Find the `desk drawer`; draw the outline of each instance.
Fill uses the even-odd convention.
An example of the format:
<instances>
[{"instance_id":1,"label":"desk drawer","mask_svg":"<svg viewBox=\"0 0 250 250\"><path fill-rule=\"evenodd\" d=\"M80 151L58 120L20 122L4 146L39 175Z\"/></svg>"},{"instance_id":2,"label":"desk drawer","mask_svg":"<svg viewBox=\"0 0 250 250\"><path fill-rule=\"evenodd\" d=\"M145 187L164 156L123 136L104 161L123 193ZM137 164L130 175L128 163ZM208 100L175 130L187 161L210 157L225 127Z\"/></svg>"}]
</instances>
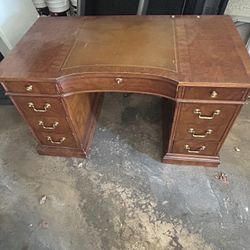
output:
<instances>
[{"instance_id":1,"label":"desk drawer","mask_svg":"<svg viewBox=\"0 0 250 250\"><path fill-rule=\"evenodd\" d=\"M190 104L184 103L186 104L181 104L181 108L178 120L179 123L188 124L193 124L194 127L198 129L209 129L209 125L223 126L224 124L228 124L231 120L238 106L239 105L231 104Z\"/></svg>"},{"instance_id":2,"label":"desk drawer","mask_svg":"<svg viewBox=\"0 0 250 250\"><path fill-rule=\"evenodd\" d=\"M130 77L117 75L112 77L109 76L105 77L88 77L80 78L68 81L66 80L61 83L62 91L64 93L76 92L85 90L86 91L106 91L110 92L114 91L121 92L133 92L159 94L165 95L175 99L176 93L176 87L175 83L171 84L163 80L142 78L136 77Z\"/></svg>"},{"instance_id":3,"label":"desk drawer","mask_svg":"<svg viewBox=\"0 0 250 250\"><path fill-rule=\"evenodd\" d=\"M182 154L201 155L213 156L216 155L217 147L218 147L218 143L214 142L195 141L189 140L181 140L179 141L174 141L173 145L172 150L173 153Z\"/></svg>"},{"instance_id":4,"label":"desk drawer","mask_svg":"<svg viewBox=\"0 0 250 250\"><path fill-rule=\"evenodd\" d=\"M60 99L61 98L41 97L26 97L14 96L13 99L17 106L26 116L31 117L45 117L50 116L57 117L61 115L65 116L64 109L64 108Z\"/></svg>"},{"instance_id":5,"label":"desk drawer","mask_svg":"<svg viewBox=\"0 0 250 250\"><path fill-rule=\"evenodd\" d=\"M37 136L41 144L50 146L69 147L77 147L77 144L72 134L61 134L49 133L45 132L47 133L37 133Z\"/></svg>"},{"instance_id":6,"label":"desk drawer","mask_svg":"<svg viewBox=\"0 0 250 250\"><path fill-rule=\"evenodd\" d=\"M55 117L37 117L35 118L30 118L29 121L30 124L35 131L40 132L47 132L60 133L64 133L66 134L71 133L71 130L66 119L65 118Z\"/></svg>"},{"instance_id":7,"label":"desk drawer","mask_svg":"<svg viewBox=\"0 0 250 250\"><path fill-rule=\"evenodd\" d=\"M57 94L57 92L56 83L40 82L5 82L4 85L8 93L9 92L15 93L34 94Z\"/></svg>"},{"instance_id":8,"label":"desk drawer","mask_svg":"<svg viewBox=\"0 0 250 250\"><path fill-rule=\"evenodd\" d=\"M220 141L226 130L228 124L224 123L220 125L214 124L208 124L210 125L204 124L203 126L192 123L187 124L179 123L177 126L175 137L176 140L183 140L183 139L207 141Z\"/></svg>"},{"instance_id":9,"label":"desk drawer","mask_svg":"<svg viewBox=\"0 0 250 250\"><path fill-rule=\"evenodd\" d=\"M247 89L237 88L227 88L199 87L185 87L184 92L184 99L188 99L213 100L224 100L239 101L243 100L245 95L246 95Z\"/></svg>"}]
</instances>

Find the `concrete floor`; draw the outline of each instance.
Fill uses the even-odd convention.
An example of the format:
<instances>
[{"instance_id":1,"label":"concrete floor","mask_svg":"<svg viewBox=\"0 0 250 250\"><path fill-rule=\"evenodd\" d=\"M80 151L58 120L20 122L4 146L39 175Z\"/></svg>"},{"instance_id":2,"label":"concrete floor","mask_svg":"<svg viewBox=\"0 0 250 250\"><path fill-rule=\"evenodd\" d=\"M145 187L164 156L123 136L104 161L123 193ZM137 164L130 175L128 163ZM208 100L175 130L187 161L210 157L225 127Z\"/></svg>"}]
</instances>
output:
<instances>
[{"instance_id":1,"label":"concrete floor","mask_svg":"<svg viewBox=\"0 0 250 250\"><path fill-rule=\"evenodd\" d=\"M19 115L13 106L0 106L0 250L123 250L208 249L219 249L234 250L250 248L250 224L249 219L250 197L250 132L249 128L250 105L245 105L221 151L222 164L218 169L198 167L167 165L160 163L161 153L160 98L149 96L138 95L106 94L103 108L98 125L89 159L50 157L38 155L35 150L36 143ZM219 170L227 174L229 183L226 184L214 177ZM39 204L39 200L44 195L48 196L45 204ZM235 145L240 148L240 153L234 150Z\"/></svg>"}]
</instances>

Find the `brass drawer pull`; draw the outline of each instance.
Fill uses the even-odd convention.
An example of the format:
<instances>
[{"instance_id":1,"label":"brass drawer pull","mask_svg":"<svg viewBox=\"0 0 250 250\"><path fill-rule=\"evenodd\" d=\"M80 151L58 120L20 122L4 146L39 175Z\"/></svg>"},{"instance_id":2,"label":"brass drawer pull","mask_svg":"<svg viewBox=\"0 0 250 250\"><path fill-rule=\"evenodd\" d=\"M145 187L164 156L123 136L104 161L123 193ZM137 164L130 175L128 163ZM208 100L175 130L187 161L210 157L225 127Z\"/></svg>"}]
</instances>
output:
<instances>
[{"instance_id":1,"label":"brass drawer pull","mask_svg":"<svg viewBox=\"0 0 250 250\"><path fill-rule=\"evenodd\" d=\"M45 129L50 130L54 130L59 124L59 122L55 121L57 122L55 122L50 126L45 126L43 121L39 121L38 124L40 126L44 128Z\"/></svg>"},{"instance_id":2,"label":"brass drawer pull","mask_svg":"<svg viewBox=\"0 0 250 250\"><path fill-rule=\"evenodd\" d=\"M199 119L211 120L215 118L216 114L218 116L220 114L220 110L215 110L211 116L206 116L202 115L201 110L199 109L195 109L193 113L197 115L198 115Z\"/></svg>"},{"instance_id":3,"label":"brass drawer pull","mask_svg":"<svg viewBox=\"0 0 250 250\"><path fill-rule=\"evenodd\" d=\"M123 79L121 78L116 78L115 80L117 84L121 84L123 81Z\"/></svg>"},{"instance_id":4,"label":"brass drawer pull","mask_svg":"<svg viewBox=\"0 0 250 250\"><path fill-rule=\"evenodd\" d=\"M49 136L47 136L47 140L49 141L53 144L62 144L66 139L66 137L63 137L58 140L60 141L53 141L53 139Z\"/></svg>"},{"instance_id":5,"label":"brass drawer pull","mask_svg":"<svg viewBox=\"0 0 250 250\"><path fill-rule=\"evenodd\" d=\"M28 85L26 86L25 87L26 91L31 92L33 90L33 86L32 85Z\"/></svg>"},{"instance_id":6,"label":"brass drawer pull","mask_svg":"<svg viewBox=\"0 0 250 250\"><path fill-rule=\"evenodd\" d=\"M212 91L210 95L211 98L216 98L218 95L219 94L215 91Z\"/></svg>"},{"instance_id":7,"label":"brass drawer pull","mask_svg":"<svg viewBox=\"0 0 250 250\"><path fill-rule=\"evenodd\" d=\"M211 135L213 131L212 129L208 129L204 134L196 134L195 130L192 128L191 128L187 131L195 138L204 138L208 136L206 135Z\"/></svg>"},{"instance_id":8,"label":"brass drawer pull","mask_svg":"<svg viewBox=\"0 0 250 250\"><path fill-rule=\"evenodd\" d=\"M29 108L31 108L36 112L46 112L50 107L51 109L51 104L47 103L45 103L45 106L44 104L43 109L36 109L34 103L33 102L29 102L28 105Z\"/></svg>"},{"instance_id":9,"label":"brass drawer pull","mask_svg":"<svg viewBox=\"0 0 250 250\"><path fill-rule=\"evenodd\" d=\"M204 146L202 146L198 149L194 150L190 148L190 144L189 146L188 144L183 147L190 153L194 153L199 154L200 152L205 150L206 146L202 145Z\"/></svg>"}]
</instances>

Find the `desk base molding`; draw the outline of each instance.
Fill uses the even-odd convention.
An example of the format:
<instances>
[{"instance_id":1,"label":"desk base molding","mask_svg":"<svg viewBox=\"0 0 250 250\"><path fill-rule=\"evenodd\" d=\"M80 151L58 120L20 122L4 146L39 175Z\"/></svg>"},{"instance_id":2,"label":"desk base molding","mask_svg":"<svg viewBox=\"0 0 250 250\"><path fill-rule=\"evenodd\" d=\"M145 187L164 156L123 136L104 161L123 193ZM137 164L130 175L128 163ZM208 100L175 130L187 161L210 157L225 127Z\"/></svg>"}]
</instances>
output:
<instances>
[{"instance_id":1,"label":"desk base molding","mask_svg":"<svg viewBox=\"0 0 250 250\"><path fill-rule=\"evenodd\" d=\"M163 158L163 163L181 165L190 165L197 166L214 167L218 167L219 163L220 165L220 160L219 156L199 156L201 157L196 156L179 154L167 153Z\"/></svg>"},{"instance_id":2,"label":"desk base molding","mask_svg":"<svg viewBox=\"0 0 250 250\"><path fill-rule=\"evenodd\" d=\"M87 154L85 150L84 149L76 148L57 147L53 147L42 145L38 145L37 148L37 152L41 155L57 156L66 157L71 157L86 158L87 156Z\"/></svg>"}]
</instances>

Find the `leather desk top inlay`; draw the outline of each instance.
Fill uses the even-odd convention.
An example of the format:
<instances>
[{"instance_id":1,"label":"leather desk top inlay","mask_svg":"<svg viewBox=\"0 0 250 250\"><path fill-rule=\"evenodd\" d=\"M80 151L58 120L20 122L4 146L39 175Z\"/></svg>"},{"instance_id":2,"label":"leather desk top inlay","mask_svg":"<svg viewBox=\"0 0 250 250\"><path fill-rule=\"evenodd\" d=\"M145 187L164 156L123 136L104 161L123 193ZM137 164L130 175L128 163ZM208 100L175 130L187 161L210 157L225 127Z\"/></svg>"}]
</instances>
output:
<instances>
[{"instance_id":1,"label":"leather desk top inlay","mask_svg":"<svg viewBox=\"0 0 250 250\"><path fill-rule=\"evenodd\" d=\"M176 45L175 40L174 23L173 19L169 18L161 22L161 17L153 17L139 20L135 23L134 19L108 17L104 17L102 20L94 18L85 20L77 32L77 39L62 68L67 68L78 67L82 65L104 65L137 66L161 68L173 71L177 71Z\"/></svg>"}]
</instances>

